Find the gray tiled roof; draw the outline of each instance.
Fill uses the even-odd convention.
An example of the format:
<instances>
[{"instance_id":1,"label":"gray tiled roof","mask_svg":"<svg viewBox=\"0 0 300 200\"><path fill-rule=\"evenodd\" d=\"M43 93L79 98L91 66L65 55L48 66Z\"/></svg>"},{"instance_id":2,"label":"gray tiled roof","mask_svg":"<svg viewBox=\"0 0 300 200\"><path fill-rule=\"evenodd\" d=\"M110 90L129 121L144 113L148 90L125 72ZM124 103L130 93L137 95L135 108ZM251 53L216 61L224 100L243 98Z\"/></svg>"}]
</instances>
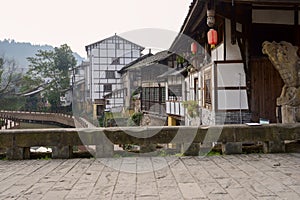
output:
<instances>
[{"instance_id":1,"label":"gray tiled roof","mask_svg":"<svg viewBox=\"0 0 300 200\"><path fill-rule=\"evenodd\" d=\"M164 51L159 52L152 56L148 57L144 59L139 62L138 62L127 68L127 70L130 70L139 68L151 65L157 63L157 62L162 60L168 57L173 54L173 53L166 50Z\"/></svg>"},{"instance_id":2,"label":"gray tiled roof","mask_svg":"<svg viewBox=\"0 0 300 200\"><path fill-rule=\"evenodd\" d=\"M128 68L129 68L134 65L151 56L153 56L153 55L152 53L148 53L148 54L142 56L126 65L120 70L117 72L121 73L128 70Z\"/></svg>"}]
</instances>

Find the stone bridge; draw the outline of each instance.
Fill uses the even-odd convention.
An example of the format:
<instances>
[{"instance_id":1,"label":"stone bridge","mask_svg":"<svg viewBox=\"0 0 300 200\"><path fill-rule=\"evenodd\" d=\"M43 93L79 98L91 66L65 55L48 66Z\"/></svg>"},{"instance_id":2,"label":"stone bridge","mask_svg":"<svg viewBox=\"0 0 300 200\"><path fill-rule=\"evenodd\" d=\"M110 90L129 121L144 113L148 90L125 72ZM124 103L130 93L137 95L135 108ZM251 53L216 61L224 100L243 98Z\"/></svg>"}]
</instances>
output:
<instances>
[{"instance_id":1,"label":"stone bridge","mask_svg":"<svg viewBox=\"0 0 300 200\"><path fill-rule=\"evenodd\" d=\"M21 120L49 122L53 122L65 125L65 126L74 127L75 127L74 119L73 116L59 113L51 113L37 112L33 112L13 111L5 111L1 110L0 113L0 118L7 119L12 119Z\"/></svg>"}]
</instances>

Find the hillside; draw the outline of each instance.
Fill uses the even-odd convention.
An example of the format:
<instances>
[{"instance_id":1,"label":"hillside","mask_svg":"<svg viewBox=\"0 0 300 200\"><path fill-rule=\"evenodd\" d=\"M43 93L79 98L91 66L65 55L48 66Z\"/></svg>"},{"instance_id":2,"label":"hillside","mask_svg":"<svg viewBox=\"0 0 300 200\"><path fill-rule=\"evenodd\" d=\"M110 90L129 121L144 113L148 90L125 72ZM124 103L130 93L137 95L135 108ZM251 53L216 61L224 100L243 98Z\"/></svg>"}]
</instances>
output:
<instances>
[{"instance_id":1,"label":"hillside","mask_svg":"<svg viewBox=\"0 0 300 200\"><path fill-rule=\"evenodd\" d=\"M3 56L10 59L14 59L16 62L18 66L21 71L26 71L28 68L28 64L29 64L26 58L28 57L32 57L36 54L39 49L44 50L53 50L54 48L53 46L47 45L35 45L28 42L17 42L13 40L8 40L4 39L6 40L0 41L0 56ZM77 61L77 64L80 64L83 59L84 61L84 58L83 58L75 52L73 54Z\"/></svg>"}]
</instances>

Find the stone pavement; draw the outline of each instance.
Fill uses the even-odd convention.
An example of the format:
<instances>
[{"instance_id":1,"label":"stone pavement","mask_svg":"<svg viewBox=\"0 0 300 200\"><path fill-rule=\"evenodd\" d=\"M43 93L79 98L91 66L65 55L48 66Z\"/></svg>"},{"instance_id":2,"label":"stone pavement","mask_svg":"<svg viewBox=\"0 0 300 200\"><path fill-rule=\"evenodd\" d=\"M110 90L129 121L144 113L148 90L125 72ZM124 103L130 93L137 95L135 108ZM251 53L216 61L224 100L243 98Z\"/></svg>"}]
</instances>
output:
<instances>
[{"instance_id":1,"label":"stone pavement","mask_svg":"<svg viewBox=\"0 0 300 200\"><path fill-rule=\"evenodd\" d=\"M56 160L44 160L0 161L0 199L107 199L173 199L244 199L288 199L295 200L300 199L300 154L251 154L247 155L212 156L208 157L150 157L136 157L101 159L78 159Z\"/></svg>"}]
</instances>

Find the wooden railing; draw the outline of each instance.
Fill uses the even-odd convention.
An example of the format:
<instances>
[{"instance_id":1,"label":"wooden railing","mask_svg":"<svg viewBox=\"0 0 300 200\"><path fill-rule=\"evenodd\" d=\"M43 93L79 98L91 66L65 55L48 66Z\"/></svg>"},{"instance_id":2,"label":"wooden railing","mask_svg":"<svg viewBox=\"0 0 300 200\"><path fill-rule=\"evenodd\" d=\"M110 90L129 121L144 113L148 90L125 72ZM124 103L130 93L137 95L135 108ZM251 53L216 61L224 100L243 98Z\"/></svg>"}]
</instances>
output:
<instances>
[{"instance_id":1,"label":"wooden railing","mask_svg":"<svg viewBox=\"0 0 300 200\"><path fill-rule=\"evenodd\" d=\"M184 117L185 113L184 108L182 104L182 101L166 101L166 113L168 114L175 115L179 116Z\"/></svg>"},{"instance_id":2,"label":"wooden railing","mask_svg":"<svg viewBox=\"0 0 300 200\"><path fill-rule=\"evenodd\" d=\"M186 155L198 155L201 145L215 142L222 143L222 150L224 154L241 153L243 143L256 142L261 142L265 153L285 152L285 140L300 140L300 124L290 124L286 125L278 124L272 124L268 125L255 126L241 125L231 125L207 127L203 126L199 127L128 127L104 128L86 129L60 129L8 130L0 131L0 148L6 149L7 159L23 159L30 158L30 147L37 146L43 146L52 147L52 158L72 158L73 146L82 145L96 145L96 157L108 157L113 156L114 151L113 144L135 144L140 145L163 144L173 143L183 145L189 142L189 139L192 138L190 147L185 152Z\"/></svg>"},{"instance_id":3,"label":"wooden railing","mask_svg":"<svg viewBox=\"0 0 300 200\"><path fill-rule=\"evenodd\" d=\"M73 116L59 113L52 113L38 112L34 112L14 111L5 111L1 110L0 113L0 118L4 118L22 120L40 121L51 122L59 123L61 124L72 127L75 127L74 120Z\"/></svg>"}]
</instances>

